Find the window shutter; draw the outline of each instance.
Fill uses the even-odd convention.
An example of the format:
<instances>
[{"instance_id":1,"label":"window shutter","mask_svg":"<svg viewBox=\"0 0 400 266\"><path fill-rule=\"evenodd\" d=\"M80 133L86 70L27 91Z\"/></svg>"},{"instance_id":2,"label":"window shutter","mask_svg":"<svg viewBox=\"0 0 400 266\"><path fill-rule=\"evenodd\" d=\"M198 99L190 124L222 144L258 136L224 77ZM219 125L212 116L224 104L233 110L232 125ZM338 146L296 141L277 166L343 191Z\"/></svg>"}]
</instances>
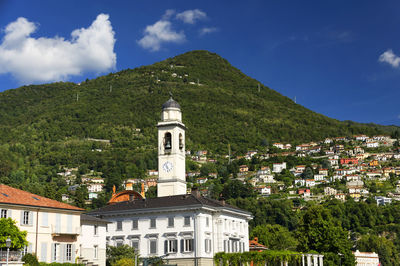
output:
<instances>
[{"instance_id":1,"label":"window shutter","mask_svg":"<svg viewBox=\"0 0 400 266\"><path fill-rule=\"evenodd\" d=\"M75 263L75 255L76 253L75 246L76 245L72 244L71 251L71 262L74 263Z\"/></svg>"},{"instance_id":2,"label":"window shutter","mask_svg":"<svg viewBox=\"0 0 400 266\"><path fill-rule=\"evenodd\" d=\"M32 253L32 244L30 243L28 243L27 253Z\"/></svg>"},{"instance_id":3,"label":"window shutter","mask_svg":"<svg viewBox=\"0 0 400 266\"><path fill-rule=\"evenodd\" d=\"M59 233L61 232L61 214L57 213L56 216L56 232Z\"/></svg>"},{"instance_id":4,"label":"window shutter","mask_svg":"<svg viewBox=\"0 0 400 266\"><path fill-rule=\"evenodd\" d=\"M20 213L21 213L20 218L20 224L23 225L24 211L25 210L21 210Z\"/></svg>"},{"instance_id":5,"label":"window shutter","mask_svg":"<svg viewBox=\"0 0 400 266\"><path fill-rule=\"evenodd\" d=\"M182 238L180 242L182 243L180 243L181 249L181 253L185 252L184 251L184 241Z\"/></svg>"},{"instance_id":6,"label":"window shutter","mask_svg":"<svg viewBox=\"0 0 400 266\"><path fill-rule=\"evenodd\" d=\"M40 261L42 262L46 262L47 252L47 243L41 243L41 252Z\"/></svg>"},{"instance_id":7,"label":"window shutter","mask_svg":"<svg viewBox=\"0 0 400 266\"><path fill-rule=\"evenodd\" d=\"M168 252L168 240L165 240L164 243L164 254L167 254Z\"/></svg>"},{"instance_id":8,"label":"window shutter","mask_svg":"<svg viewBox=\"0 0 400 266\"><path fill-rule=\"evenodd\" d=\"M42 215L42 226L48 226L48 214L47 212L43 212Z\"/></svg>"},{"instance_id":9,"label":"window shutter","mask_svg":"<svg viewBox=\"0 0 400 266\"><path fill-rule=\"evenodd\" d=\"M29 212L28 224L31 226L33 225L33 213L34 212L30 211Z\"/></svg>"},{"instance_id":10,"label":"window shutter","mask_svg":"<svg viewBox=\"0 0 400 266\"><path fill-rule=\"evenodd\" d=\"M54 262L55 262L54 257L55 253L54 253L56 245L57 244L53 243L51 245L51 260L49 261Z\"/></svg>"},{"instance_id":11,"label":"window shutter","mask_svg":"<svg viewBox=\"0 0 400 266\"><path fill-rule=\"evenodd\" d=\"M205 243L204 248L205 246L205 252L208 252L208 244L207 239L205 239Z\"/></svg>"},{"instance_id":12,"label":"window shutter","mask_svg":"<svg viewBox=\"0 0 400 266\"><path fill-rule=\"evenodd\" d=\"M66 244L60 244L60 262L62 263L66 262Z\"/></svg>"},{"instance_id":13,"label":"window shutter","mask_svg":"<svg viewBox=\"0 0 400 266\"><path fill-rule=\"evenodd\" d=\"M72 221L72 217L73 219L72 215L67 215L67 231L68 233L72 233L72 223L73 225Z\"/></svg>"},{"instance_id":14,"label":"window shutter","mask_svg":"<svg viewBox=\"0 0 400 266\"><path fill-rule=\"evenodd\" d=\"M13 210L9 209L7 211L7 218L12 218L12 211Z\"/></svg>"},{"instance_id":15,"label":"window shutter","mask_svg":"<svg viewBox=\"0 0 400 266\"><path fill-rule=\"evenodd\" d=\"M178 241L176 240L174 240L174 252L177 253L178 251Z\"/></svg>"}]
</instances>

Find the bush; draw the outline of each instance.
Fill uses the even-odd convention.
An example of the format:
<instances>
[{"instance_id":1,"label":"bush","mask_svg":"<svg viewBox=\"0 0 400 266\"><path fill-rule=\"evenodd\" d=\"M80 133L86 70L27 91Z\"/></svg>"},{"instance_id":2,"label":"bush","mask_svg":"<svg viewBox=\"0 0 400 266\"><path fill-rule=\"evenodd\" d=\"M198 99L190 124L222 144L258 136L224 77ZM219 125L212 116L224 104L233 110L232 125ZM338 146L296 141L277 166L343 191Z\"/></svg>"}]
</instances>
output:
<instances>
[{"instance_id":1,"label":"bush","mask_svg":"<svg viewBox=\"0 0 400 266\"><path fill-rule=\"evenodd\" d=\"M115 262L116 263L112 265L114 266L130 266L135 265L135 263L134 259L128 258L123 258Z\"/></svg>"},{"instance_id":2,"label":"bush","mask_svg":"<svg viewBox=\"0 0 400 266\"><path fill-rule=\"evenodd\" d=\"M34 254L29 253L25 254L22 258L23 263L24 261L24 265L35 266L39 266L39 263L37 258Z\"/></svg>"}]
</instances>

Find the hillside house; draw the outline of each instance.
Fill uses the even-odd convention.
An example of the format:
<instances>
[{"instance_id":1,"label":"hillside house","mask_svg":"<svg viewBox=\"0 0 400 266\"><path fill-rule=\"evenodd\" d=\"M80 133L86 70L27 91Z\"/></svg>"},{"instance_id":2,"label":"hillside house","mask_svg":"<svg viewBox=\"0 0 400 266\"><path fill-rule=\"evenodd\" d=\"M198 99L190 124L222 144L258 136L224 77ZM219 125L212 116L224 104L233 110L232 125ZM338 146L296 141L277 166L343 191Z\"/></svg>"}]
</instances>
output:
<instances>
[{"instance_id":1,"label":"hillside house","mask_svg":"<svg viewBox=\"0 0 400 266\"><path fill-rule=\"evenodd\" d=\"M358 164L358 159L356 158L344 158L340 159L340 164Z\"/></svg>"},{"instance_id":2,"label":"hillside house","mask_svg":"<svg viewBox=\"0 0 400 266\"><path fill-rule=\"evenodd\" d=\"M240 166L239 167L239 172L242 173L247 173L249 169L247 165L242 165Z\"/></svg>"},{"instance_id":3,"label":"hillside house","mask_svg":"<svg viewBox=\"0 0 400 266\"><path fill-rule=\"evenodd\" d=\"M308 187L314 187L316 184L314 179L306 179L305 182L305 186Z\"/></svg>"},{"instance_id":4,"label":"hillside house","mask_svg":"<svg viewBox=\"0 0 400 266\"><path fill-rule=\"evenodd\" d=\"M286 162L281 162L283 163L275 163L273 164L273 168L272 172L275 173L281 173L285 168L286 170Z\"/></svg>"}]
</instances>

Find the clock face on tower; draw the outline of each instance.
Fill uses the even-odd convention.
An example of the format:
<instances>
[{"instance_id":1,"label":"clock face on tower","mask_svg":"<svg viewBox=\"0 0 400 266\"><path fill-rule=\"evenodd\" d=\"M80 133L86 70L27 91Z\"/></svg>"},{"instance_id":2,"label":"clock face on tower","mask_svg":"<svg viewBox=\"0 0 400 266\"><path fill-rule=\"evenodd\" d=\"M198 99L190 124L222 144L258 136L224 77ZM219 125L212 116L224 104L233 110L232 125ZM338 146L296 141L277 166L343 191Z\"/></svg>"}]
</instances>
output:
<instances>
[{"instance_id":1,"label":"clock face on tower","mask_svg":"<svg viewBox=\"0 0 400 266\"><path fill-rule=\"evenodd\" d=\"M164 163L163 166L162 165L164 171L166 172L170 172L173 168L173 164L169 161L168 161Z\"/></svg>"}]
</instances>

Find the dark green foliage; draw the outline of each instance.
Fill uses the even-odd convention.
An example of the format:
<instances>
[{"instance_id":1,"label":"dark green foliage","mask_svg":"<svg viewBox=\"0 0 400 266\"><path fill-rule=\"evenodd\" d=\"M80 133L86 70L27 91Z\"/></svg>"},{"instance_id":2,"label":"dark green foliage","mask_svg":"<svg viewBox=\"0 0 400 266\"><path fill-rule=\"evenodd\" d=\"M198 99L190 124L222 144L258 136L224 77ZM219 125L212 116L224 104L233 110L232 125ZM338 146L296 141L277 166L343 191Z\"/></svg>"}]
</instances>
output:
<instances>
[{"instance_id":1,"label":"dark green foliage","mask_svg":"<svg viewBox=\"0 0 400 266\"><path fill-rule=\"evenodd\" d=\"M355 259L351 252L351 243L348 237L348 233L343 229L339 220L334 218L328 209L324 209L321 205L316 205L311 207L305 212L304 212L300 220L296 233L298 241L298 250L304 252L316 251L320 253L328 252L335 254L343 254L343 261L344 265L355 265Z\"/></svg>"},{"instance_id":2,"label":"dark green foliage","mask_svg":"<svg viewBox=\"0 0 400 266\"><path fill-rule=\"evenodd\" d=\"M281 226L277 224L273 225L267 224L259 225L252 229L250 236L250 239L253 239L254 237L258 237L258 242L264 245L269 249L276 250L291 250L296 251L297 241L290 231L285 227Z\"/></svg>"},{"instance_id":3,"label":"dark green foliage","mask_svg":"<svg viewBox=\"0 0 400 266\"><path fill-rule=\"evenodd\" d=\"M29 253L25 254L22 258L23 263L24 261L24 265L33 266L39 266L39 263L37 258L34 254Z\"/></svg>"},{"instance_id":4,"label":"dark green foliage","mask_svg":"<svg viewBox=\"0 0 400 266\"><path fill-rule=\"evenodd\" d=\"M115 247L111 246L107 246L106 256L107 258L106 263L107 261L107 265L113 265L119 260L123 258L127 258L134 259L136 255L135 249L127 245L121 245L123 246Z\"/></svg>"}]
</instances>

